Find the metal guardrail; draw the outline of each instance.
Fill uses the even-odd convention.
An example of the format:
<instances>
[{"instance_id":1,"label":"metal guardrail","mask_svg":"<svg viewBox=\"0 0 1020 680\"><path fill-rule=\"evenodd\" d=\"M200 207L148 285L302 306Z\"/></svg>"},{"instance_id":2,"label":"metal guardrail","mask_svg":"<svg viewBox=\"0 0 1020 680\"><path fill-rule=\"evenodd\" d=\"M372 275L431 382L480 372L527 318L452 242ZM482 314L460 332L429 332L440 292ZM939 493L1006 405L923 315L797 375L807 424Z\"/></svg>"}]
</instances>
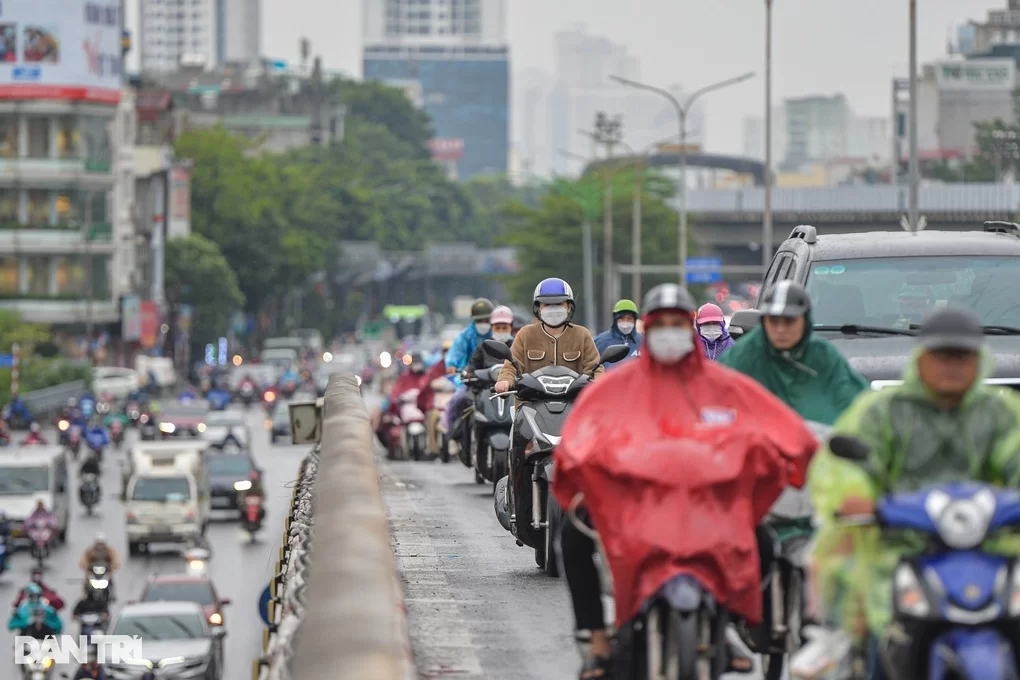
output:
<instances>
[{"instance_id":1,"label":"metal guardrail","mask_svg":"<svg viewBox=\"0 0 1020 680\"><path fill-rule=\"evenodd\" d=\"M415 677L407 635L406 614L391 545L388 520L381 496L374 455L374 435L356 377L348 374L332 375L317 423L320 442L302 461L285 527L282 545L270 587L269 625L263 636L263 655L254 663L252 680L409 680Z\"/></svg>"},{"instance_id":2,"label":"metal guardrail","mask_svg":"<svg viewBox=\"0 0 1020 680\"><path fill-rule=\"evenodd\" d=\"M41 415L53 412L64 406L70 398L76 398L85 393L87 388L85 380L80 380L61 384L22 394L22 398L33 415L37 418Z\"/></svg>"}]
</instances>

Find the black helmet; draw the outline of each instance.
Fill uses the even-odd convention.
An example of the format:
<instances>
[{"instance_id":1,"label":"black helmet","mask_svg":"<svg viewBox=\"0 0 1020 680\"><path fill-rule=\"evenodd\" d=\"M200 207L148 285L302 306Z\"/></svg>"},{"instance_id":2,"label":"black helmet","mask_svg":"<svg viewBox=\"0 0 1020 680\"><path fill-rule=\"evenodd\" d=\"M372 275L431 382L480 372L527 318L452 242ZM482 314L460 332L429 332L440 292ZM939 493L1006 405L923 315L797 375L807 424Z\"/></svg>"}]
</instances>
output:
<instances>
[{"instance_id":1,"label":"black helmet","mask_svg":"<svg viewBox=\"0 0 1020 680\"><path fill-rule=\"evenodd\" d=\"M471 320L488 322L494 307L493 303L489 300L485 298L479 298L472 303L471 310Z\"/></svg>"},{"instance_id":2,"label":"black helmet","mask_svg":"<svg viewBox=\"0 0 1020 680\"><path fill-rule=\"evenodd\" d=\"M655 286L645 296L641 308L645 316L664 310L676 310L692 314L697 311L697 304L689 292L683 287L677 284L667 283Z\"/></svg>"},{"instance_id":3,"label":"black helmet","mask_svg":"<svg viewBox=\"0 0 1020 680\"><path fill-rule=\"evenodd\" d=\"M762 315L767 316L793 318L799 318L811 311L811 300L805 288L794 280L785 280L777 283L768 290L764 295L760 309Z\"/></svg>"}]
</instances>

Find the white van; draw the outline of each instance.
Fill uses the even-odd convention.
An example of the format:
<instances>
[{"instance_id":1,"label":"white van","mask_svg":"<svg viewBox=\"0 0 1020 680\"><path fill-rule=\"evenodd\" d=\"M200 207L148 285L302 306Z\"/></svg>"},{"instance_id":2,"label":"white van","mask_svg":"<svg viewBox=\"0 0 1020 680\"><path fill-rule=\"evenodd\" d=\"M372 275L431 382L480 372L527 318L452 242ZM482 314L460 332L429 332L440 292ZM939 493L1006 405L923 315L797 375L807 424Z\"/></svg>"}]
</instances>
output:
<instances>
[{"instance_id":1,"label":"white van","mask_svg":"<svg viewBox=\"0 0 1020 680\"><path fill-rule=\"evenodd\" d=\"M24 534L24 522L35 509L37 502L41 500L55 516L58 528L58 535L61 542L65 542L69 521L69 480L67 459L63 447L46 445L6 448L0 458L0 508L11 523L13 538L27 538Z\"/></svg>"},{"instance_id":2,"label":"white van","mask_svg":"<svg viewBox=\"0 0 1020 680\"><path fill-rule=\"evenodd\" d=\"M270 348L268 349L263 349L260 355L260 362L264 364L268 364L280 367L283 371L290 370L297 365L299 359L298 350L291 348Z\"/></svg>"},{"instance_id":3,"label":"white van","mask_svg":"<svg viewBox=\"0 0 1020 680\"><path fill-rule=\"evenodd\" d=\"M211 509L211 498L204 466L204 443L155 442L135 447L131 453L132 472L126 489L126 526L129 555L138 555L152 543L184 543L196 540L205 534Z\"/></svg>"},{"instance_id":4,"label":"white van","mask_svg":"<svg viewBox=\"0 0 1020 680\"><path fill-rule=\"evenodd\" d=\"M177 382L177 372L171 359L164 357L154 357L146 355L137 355L135 362L135 369L140 375L144 384L148 382L150 373L154 374L160 388L171 388L175 386Z\"/></svg>"}]
</instances>

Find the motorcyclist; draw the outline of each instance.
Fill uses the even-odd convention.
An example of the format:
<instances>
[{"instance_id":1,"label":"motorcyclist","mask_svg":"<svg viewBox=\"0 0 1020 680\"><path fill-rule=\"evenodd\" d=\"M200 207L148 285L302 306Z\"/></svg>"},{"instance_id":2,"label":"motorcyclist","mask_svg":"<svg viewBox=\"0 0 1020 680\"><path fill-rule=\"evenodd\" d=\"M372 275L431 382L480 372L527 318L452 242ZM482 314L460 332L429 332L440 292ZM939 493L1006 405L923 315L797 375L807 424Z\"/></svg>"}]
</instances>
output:
<instances>
[{"instance_id":1,"label":"motorcyclist","mask_svg":"<svg viewBox=\"0 0 1020 680\"><path fill-rule=\"evenodd\" d=\"M809 488L821 523L814 555L819 579L820 601L828 605L829 615L859 639L871 632L872 658L880 654L901 677L926 677L924 651L916 644L910 624L891 621L892 572L900 555L917 553L924 548L905 535L882 534L878 542L834 520L835 514L864 515L871 513L878 498L886 493L916 490L944 482L970 480L1015 487L1020 483L1020 397L1012 390L983 383L994 368L980 319L966 308L949 306L933 313L918 330L918 346L901 384L861 394L836 422L832 433L856 437L871 449L866 467L840 459L827 452L820 453L808 473ZM998 546L1015 555L1015 544ZM987 543L985 548L997 552L994 540ZM885 677L878 668L872 677Z\"/></svg>"},{"instance_id":2,"label":"motorcyclist","mask_svg":"<svg viewBox=\"0 0 1020 680\"><path fill-rule=\"evenodd\" d=\"M103 669L96 660L91 658L86 663L81 665L74 676L73 680L104 680L108 677Z\"/></svg>"},{"instance_id":3,"label":"motorcyclist","mask_svg":"<svg viewBox=\"0 0 1020 680\"><path fill-rule=\"evenodd\" d=\"M85 588L81 599L76 603L72 613L72 618L78 620L84 615L90 613L100 614L107 618L109 611L109 606L107 602L96 595L96 591Z\"/></svg>"},{"instance_id":4,"label":"motorcyclist","mask_svg":"<svg viewBox=\"0 0 1020 680\"><path fill-rule=\"evenodd\" d=\"M44 583L43 578L43 571L36 565L31 571L31 582L22 589L12 605L16 608L25 602L28 598L31 585L39 588L42 596L54 610L59 611L64 608L65 603L61 597L54 590Z\"/></svg>"},{"instance_id":5,"label":"motorcyclist","mask_svg":"<svg viewBox=\"0 0 1020 680\"><path fill-rule=\"evenodd\" d=\"M803 285L787 279L778 283L764 294L762 310L762 323L719 357L719 362L756 380L806 419L830 426L859 393L870 388L870 384L854 370L833 344L812 332L811 301Z\"/></svg>"},{"instance_id":6,"label":"motorcyclist","mask_svg":"<svg viewBox=\"0 0 1020 680\"><path fill-rule=\"evenodd\" d=\"M31 582L26 588L27 593L24 601L16 607L8 622L8 630L12 631L21 630L24 634L41 639L49 635L61 634L62 628L62 623L54 607L43 600L41 587Z\"/></svg>"},{"instance_id":7,"label":"motorcyclist","mask_svg":"<svg viewBox=\"0 0 1020 680\"><path fill-rule=\"evenodd\" d=\"M445 363L448 373L457 374L465 368L478 346L493 336L490 318L494 308L493 302L485 298L478 298L473 303L470 310L471 322L455 339L445 358ZM452 432L462 415L465 402L466 387L457 379L458 387L444 415L444 426L448 432ZM461 445L466 447L470 443L465 436Z\"/></svg>"},{"instance_id":8,"label":"motorcyclist","mask_svg":"<svg viewBox=\"0 0 1020 680\"><path fill-rule=\"evenodd\" d=\"M30 432L21 443L23 445L46 445L48 442L42 434L41 425L37 422L32 422L29 428Z\"/></svg>"},{"instance_id":9,"label":"motorcyclist","mask_svg":"<svg viewBox=\"0 0 1020 680\"><path fill-rule=\"evenodd\" d=\"M429 368L422 381L417 403L419 409L426 414L426 425L429 450L434 451L439 450L438 437L439 414L434 410L434 400L436 391L432 385L434 380L447 380L447 373L445 363L445 358L453 342L449 340L444 342L441 348L439 359Z\"/></svg>"},{"instance_id":10,"label":"motorcyclist","mask_svg":"<svg viewBox=\"0 0 1020 680\"><path fill-rule=\"evenodd\" d=\"M641 346L642 336L635 330L637 320L640 315L638 307L631 299L621 299L614 306L612 311L613 321L611 327L594 338L595 344L600 353L610 346L617 345L627 345L631 351L627 358L606 366L607 371L624 363L637 355Z\"/></svg>"},{"instance_id":11,"label":"motorcyclist","mask_svg":"<svg viewBox=\"0 0 1020 680\"><path fill-rule=\"evenodd\" d=\"M264 503L266 496L264 485L262 480L262 476L258 471L254 470L249 473L249 480L251 485L247 490L238 492L238 507L245 508L246 498L258 498L261 502L258 520L260 524L264 519L266 513Z\"/></svg>"},{"instance_id":12,"label":"motorcyclist","mask_svg":"<svg viewBox=\"0 0 1020 680\"><path fill-rule=\"evenodd\" d=\"M113 576L121 566L119 553L106 540L105 533L96 533L95 542L83 552L79 564L80 568L85 572L87 579L89 571L93 565L99 564L106 565L108 569L109 591L109 598L114 601L114 585Z\"/></svg>"},{"instance_id":13,"label":"motorcyclist","mask_svg":"<svg viewBox=\"0 0 1020 680\"><path fill-rule=\"evenodd\" d=\"M498 306L493 311L490 317L492 339L503 342L511 347L514 339L514 316L512 310L505 306ZM496 364L502 364L504 360L492 355L482 343L474 351L465 368L472 371L491 367Z\"/></svg>"},{"instance_id":14,"label":"motorcyclist","mask_svg":"<svg viewBox=\"0 0 1020 680\"><path fill-rule=\"evenodd\" d=\"M19 393L13 392L12 399L8 407L8 411L6 420L9 426L16 416L22 422L28 424L33 424L34 422L32 414L25 401L21 398Z\"/></svg>"},{"instance_id":15,"label":"motorcyclist","mask_svg":"<svg viewBox=\"0 0 1020 680\"><path fill-rule=\"evenodd\" d=\"M413 389L421 390L425 376L425 370L423 358L419 352L411 352L411 361L407 370L400 374L393 386L386 404L384 414L392 416L398 416L400 411L400 396ZM387 429L381 422L378 433L383 444L388 447L389 443L386 436Z\"/></svg>"},{"instance_id":16,"label":"motorcyclist","mask_svg":"<svg viewBox=\"0 0 1020 680\"><path fill-rule=\"evenodd\" d=\"M695 323L701 342L701 346L707 359L716 360L723 352L731 347L735 341L729 334L722 310L716 304L708 303L701 306L698 310Z\"/></svg>"},{"instance_id":17,"label":"motorcyclist","mask_svg":"<svg viewBox=\"0 0 1020 680\"><path fill-rule=\"evenodd\" d=\"M47 509L43 500L38 500L32 513L26 518L25 525L26 529L40 523L45 525L52 529L56 529L56 523L53 514Z\"/></svg>"},{"instance_id":18,"label":"motorcyclist","mask_svg":"<svg viewBox=\"0 0 1020 680\"><path fill-rule=\"evenodd\" d=\"M597 376L605 370L599 365L599 354L588 328L570 323L575 307L572 289L564 280L556 278L546 278L536 286L533 296L533 313L538 321L521 329L511 345L513 358L521 367L522 373L531 373L549 365L560 365L579 373L587 373L594 369ZM506 392L516 380L517 369L512 361L506 361L495 386L496 393Z\"/></svg>"},{"instance_id":19,"label":"motorcyclist","mask_svg":"<svg viewBox=\"0 0 1020 680\"><path fill-rule=\"evenodd\" d=\"M635 360L609 374L584 390L564 426L561 443L554 455L556 469L551 489L560 505L568 508L580 492L594 517L599 507L604 517L612 499L599 497L595 486L586 486L585 470L590 461L597 468L610 457L654 455L655 446L670 447L658 474L669 470L682 479L700 480L703 456L677 456L673 447L686 440L692 451L717 443L720 436L741 438L729 447L753 446L760 456L754 462L767 463L769 488L748 490L757 503L740 511L748 526L726 527L743 549L754 550L754 527L771 503L765 496L778 496L791 469L805 468L818 443L800 418L753 380L704 359L694 329L695 302L687 290L675 284L661 284L647 293L642 305L646 330L643 353ZM606 631L599 576L592 557L596 550L594 541L569 522L563 525L561 544L564 574L570 588L578 631L591 630L591 648L581 672L582 679L611 677L610 640ZM727 582L745 610L760 607L758 561L727 566ZM703 555L718 545L718 538L698 538L699 532L680 531L676 541L691 539L691 555ZM720 503L707 499L701 511L707 523L717 526ZM614 580L620 614L626 587L633 607L633 583ZM722 599L730 609L739 610L738 602ZM666 568L650 557L651 568ZM687 502L689 509L699 497L693 495ZM691 572L698 574L698 564L691 563ZM663 536L670 536L671 529L663 526ZM682 526L693 527L690 518Z\"/></svg>"},{"instance_id":20,"label":"motorcyclist","mask_svg":"<svg viewBox=\"0 0 1020 680\"><path fill-rule=\"evenodd\" d=\"M83 476L91 474L97 477L101 476L101 469L98 455L93 452L91 452L85 456L85 459L80 468L80 475Z\"/></svg>"},{"instance_id":21,"label":"motorcyclist","mask_svg":"<svg viewBox=\"0 0 1020 680\"><path fill-rule=\"evenodd\" d=\"M110 441L108 433L101 420L97 417L90 418L89 424L84 433L84 437L85 441L94 452L99 453L109 445Z\"/></svg>"}]
</instances>

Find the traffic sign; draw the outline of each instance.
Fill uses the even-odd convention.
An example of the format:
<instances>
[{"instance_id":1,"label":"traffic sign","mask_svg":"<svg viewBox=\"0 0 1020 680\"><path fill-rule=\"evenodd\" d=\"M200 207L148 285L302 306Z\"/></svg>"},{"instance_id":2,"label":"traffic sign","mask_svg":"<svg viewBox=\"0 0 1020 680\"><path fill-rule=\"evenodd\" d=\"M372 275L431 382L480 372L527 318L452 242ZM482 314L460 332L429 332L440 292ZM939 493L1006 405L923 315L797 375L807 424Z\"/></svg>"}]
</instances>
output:
<instances>
[{"instance_id":1,"label":"traffic sign","mask_svg":"<svg viewBox=\"0 0 1020 680\"><path fill-rule=\"evenodd\" d=\"M708 284L720 282L722 279L722 264L721 259L717 258L703 257L689 257L686 262L686 282L690 284Z\"/></svg>"},{"instance_id":2,"label":"traffic sign","mask_svg":"<svg viewBox=\"0 0 1020 680\"><path fill-rule=\"evenodd\" d=\"M267 585L260 595L258 606L260 616L267 627L273 625L269 618L269 602L271 598L271 589L269 585Z\"/></svg>"},{"instance_id":3,"label":"traffic sign","mask_svg":"<svg viewBox=\"0 0 1020 680\"><path fill-rule=\"evenodd\" d=\"M14 364L13 358L13 354L0 354L0 368L12 368Z\"/></svg>"}]
</instances>

